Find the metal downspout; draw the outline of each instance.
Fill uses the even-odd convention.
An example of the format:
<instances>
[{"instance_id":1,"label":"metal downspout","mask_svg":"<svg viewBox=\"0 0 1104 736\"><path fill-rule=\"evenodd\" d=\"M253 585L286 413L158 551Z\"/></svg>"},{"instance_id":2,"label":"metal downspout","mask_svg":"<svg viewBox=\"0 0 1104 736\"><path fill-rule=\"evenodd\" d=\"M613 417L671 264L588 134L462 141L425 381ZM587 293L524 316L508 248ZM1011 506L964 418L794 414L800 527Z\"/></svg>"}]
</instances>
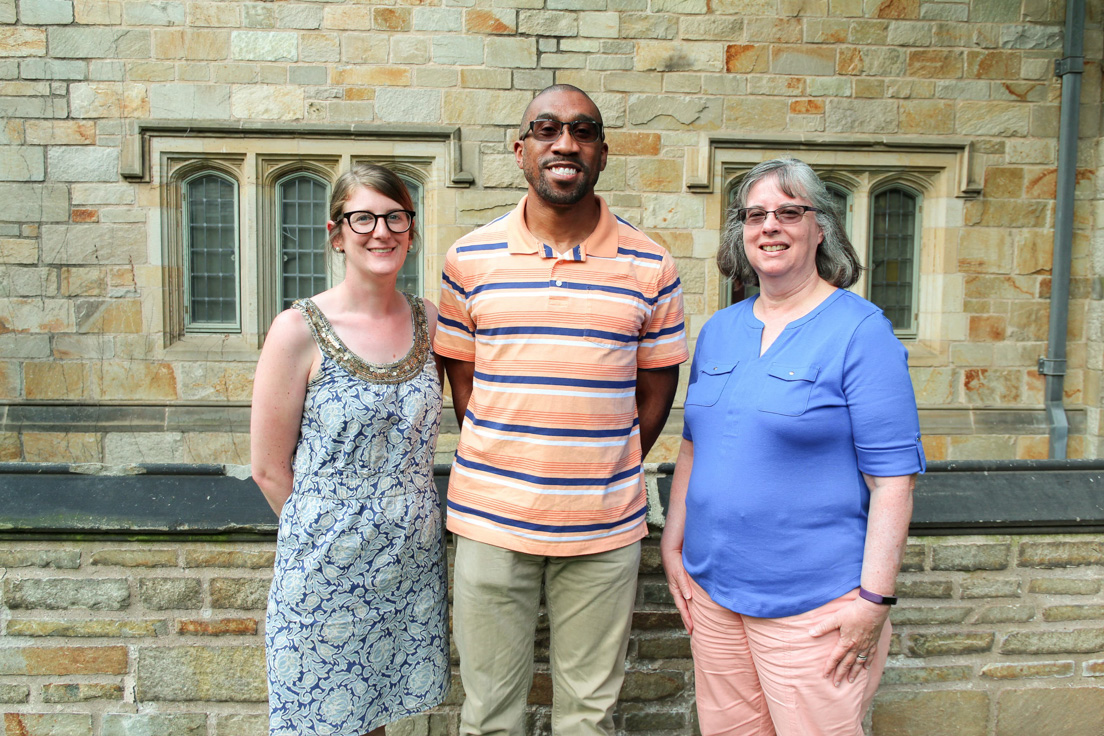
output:
<instances>
[{"instance_id":1,"label":"metal downspout","mask_svg":"<svg viewBox=\"0 0 1104 736\"><path fill-rule=\"evenodd\" d=\"M1068 322L1074 203L1076 175L1083 54L1084 0L1067 0L1063 58L1056 61L1055 72L1062 80L1054 239L1047 356L1039 359L1039 373L1045 376L1045 401L1049 432L1049 458L1066 460L1069 429L1068 420L1064 407L1063 381L1066 370L1066 342Z\"/></svg>"}]
</instances>

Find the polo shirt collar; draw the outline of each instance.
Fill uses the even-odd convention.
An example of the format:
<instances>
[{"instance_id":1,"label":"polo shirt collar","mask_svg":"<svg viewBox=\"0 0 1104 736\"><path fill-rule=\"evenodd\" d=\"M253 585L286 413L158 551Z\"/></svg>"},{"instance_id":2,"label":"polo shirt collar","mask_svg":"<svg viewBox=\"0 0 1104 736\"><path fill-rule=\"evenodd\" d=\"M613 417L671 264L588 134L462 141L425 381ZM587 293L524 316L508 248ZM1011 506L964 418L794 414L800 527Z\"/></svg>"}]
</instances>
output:
<instances>
[{"instance_id":1,"label":"polo shirt collar","mask_svg":"<svg viewBox=\"0 0 1104 736\"><path fill-rule=\"evenodd\" d=\"M561 255L564 260L586 261L588 255L609 258L615 257L617 253L618 223L609 210L604 200L599 195L594 195L598 202L600 211L599 221L593 232L583 242ZM543 243L530 232L525 223L525 211L528 195L525 195L514 210L507 217L507 235L508 251L512 254L536 254L543 258L557 259L561 257L554 249Z\"/></svg>"}]
</instances>

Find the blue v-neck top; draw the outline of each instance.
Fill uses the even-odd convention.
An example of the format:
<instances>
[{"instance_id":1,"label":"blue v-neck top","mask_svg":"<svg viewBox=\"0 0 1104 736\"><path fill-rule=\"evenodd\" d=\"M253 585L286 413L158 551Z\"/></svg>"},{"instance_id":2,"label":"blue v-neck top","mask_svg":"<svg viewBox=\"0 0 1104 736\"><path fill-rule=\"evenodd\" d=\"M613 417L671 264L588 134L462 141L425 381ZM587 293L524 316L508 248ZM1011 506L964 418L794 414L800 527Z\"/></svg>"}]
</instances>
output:
<instances>
[{"instance_id":1,"label":"blue v-neck top","mask_svg":"<svg viewBox=\"0 0 1104 736\"><path fill-rule=\"evenodd\" d=\"M763 323L754 316L752 298L714 314L699 334L685 406L684 437L694 443L694 460L687 493L684 562L688 572L718 605L757 618L795 615L823 605L859 585L870 495L861 473L884 477L908 475L925 470L914 392L907 370L907 353L879 308L848 291L837 290L808 314L790 323L760 357Z\"/></svg>"}]
</instances>

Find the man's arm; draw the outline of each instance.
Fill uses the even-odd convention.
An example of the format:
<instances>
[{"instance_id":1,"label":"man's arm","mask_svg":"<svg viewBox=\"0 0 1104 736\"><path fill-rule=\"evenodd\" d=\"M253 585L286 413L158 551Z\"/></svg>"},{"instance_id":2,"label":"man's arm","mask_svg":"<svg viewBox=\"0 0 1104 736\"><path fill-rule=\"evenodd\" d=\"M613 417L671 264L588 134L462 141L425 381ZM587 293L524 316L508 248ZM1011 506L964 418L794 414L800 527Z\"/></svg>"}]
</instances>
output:
<instances>
[{"instance_id":1,"label":"man's arm","mask_svg":"<svg viewBox=\"0 0 1104 736\"><path fill-rule=\"evenodd\" d=\"M656 369L638 369L636 383L636 399L639 422L642 462L656 441L668 418L678 383L679 365Z\"/></svg>"},{"instance_id":2,"label":"man's arm","mask_svg":"<svg viewBox=\"0 0 1104 736\"><path fill-rule=\"evenodd\" d=\"M441 357L449 380L454 408L458 424L462 427L468 403L472 392L474 375L474 362L466 361L445 357Z\"/></svg>"}]
</instances>

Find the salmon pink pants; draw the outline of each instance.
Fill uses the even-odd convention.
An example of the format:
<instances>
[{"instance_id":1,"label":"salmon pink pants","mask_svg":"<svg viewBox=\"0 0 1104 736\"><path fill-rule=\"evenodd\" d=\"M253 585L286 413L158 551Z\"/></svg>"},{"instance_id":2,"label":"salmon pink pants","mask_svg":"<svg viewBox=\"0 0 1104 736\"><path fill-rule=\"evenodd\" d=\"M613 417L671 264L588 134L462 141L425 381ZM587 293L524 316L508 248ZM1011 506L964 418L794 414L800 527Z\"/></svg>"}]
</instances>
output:
<instances>
[{"instance_id":1,"label":"salmon pink pants","mask_svg":"<svg viewBox=\"0 0 1104 736\"><path fill-rule=\"evenodd\" d=\"M695 667L697 707L702 736L863 736L862 721L884 671L890 643L890 624L886 623L869 669L863 669L852 683L845 678L838 687L820 674L839 637L834 631L814 639L808 632L824 618L828 617L857 597L857 589L809 612L782 618L757 618L738 614L716 604L693 580L690 612L693 625L691 643Z\"/></svg>"}]
</instances>

